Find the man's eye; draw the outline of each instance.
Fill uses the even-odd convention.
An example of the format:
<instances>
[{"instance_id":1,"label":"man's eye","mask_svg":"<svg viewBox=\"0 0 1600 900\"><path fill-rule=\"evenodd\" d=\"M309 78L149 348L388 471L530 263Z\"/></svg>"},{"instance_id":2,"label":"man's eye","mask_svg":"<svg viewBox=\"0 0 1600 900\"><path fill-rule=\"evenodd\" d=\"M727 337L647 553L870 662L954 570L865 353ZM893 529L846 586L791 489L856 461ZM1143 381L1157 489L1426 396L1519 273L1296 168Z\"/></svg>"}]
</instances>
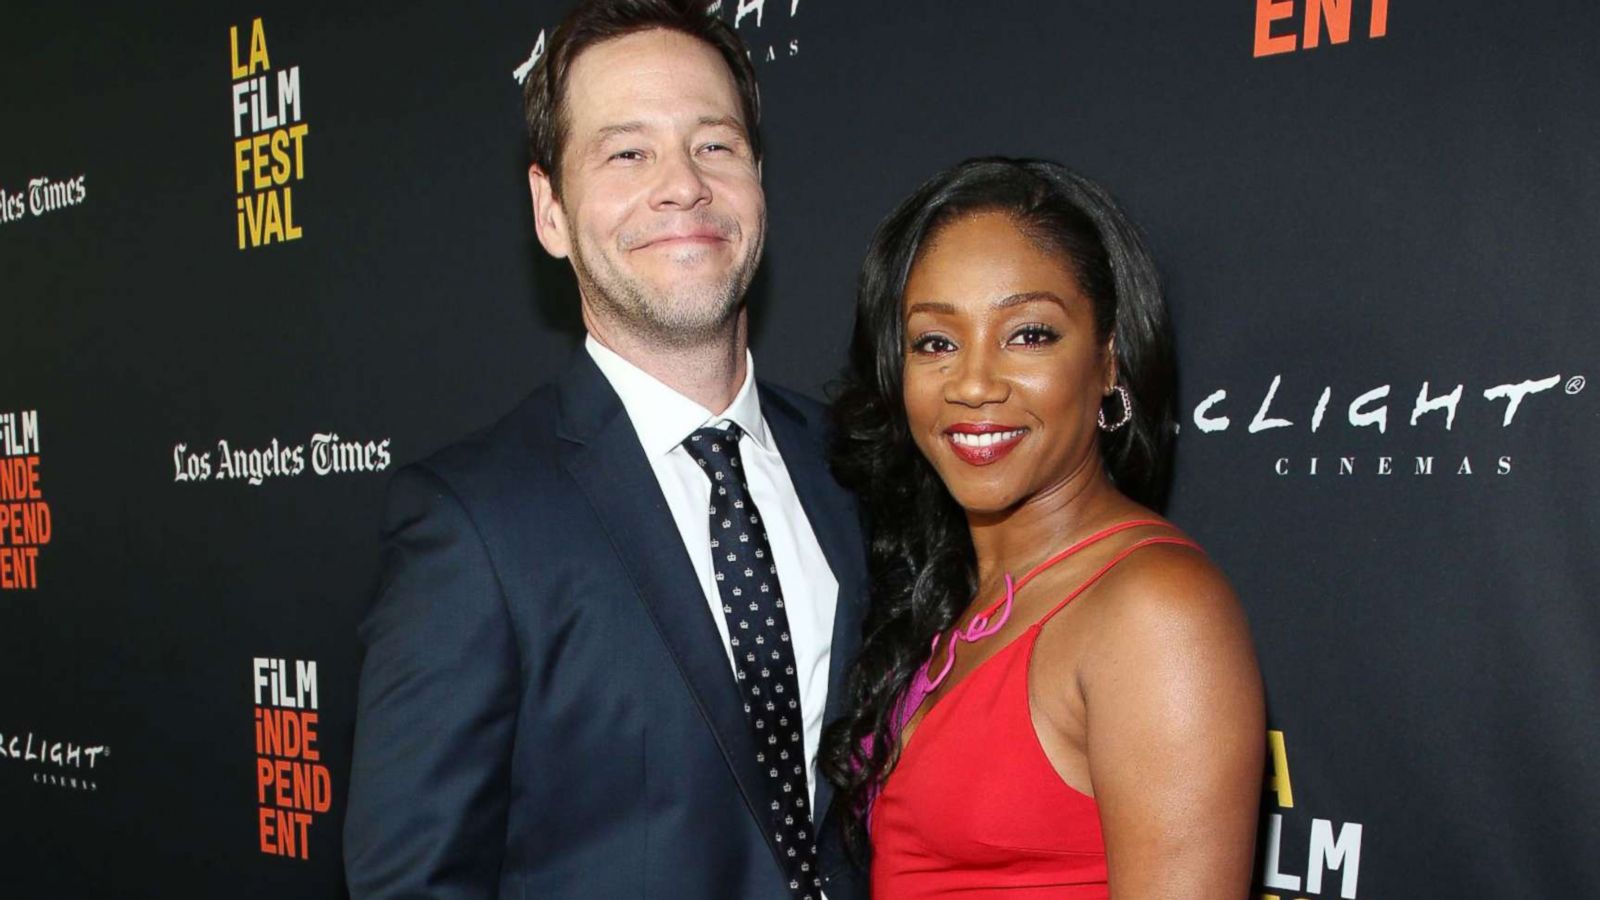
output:
<instances>
[{"instance_id":1,"label":"man's eye","mask_svg":"<svg viewBox=\"0 0 1600 900\"><path fill-rule=\"evenodd\" d=\"M1056 342L1060 337L1059 333L1054 329L1042 324L1029 324L1017 330L1008 342L1013 345L1032 346L1042 346Z\"/></svg>"},{"instance_id":2,"label":"man's eye","mask_svg":"<svg viewBox=\"0 0 1600 900\"><path fill-rule=\"evenodd\" d=\"M919 337L912 342L911 348L914 353L933 354L940 354L950 352L956 349L954 343L942 335L932 334Z\"/></svg>"},{"instance_id":3,"label":"man's eye","mask_svg":"<svg viewBox=\"0 0 1600 900\"><path fill-rule=\"evenodd\" d=\"M732 147L726 144L720 143L710 143L702 146L702 152L709 153L732 153Z\"/></svg>"},{"instance_id":4,"label":"man's eye","mask_svg":"<svg viewBox=\"0 0 1600 900\"><path fill-rule=\"evenodd\" d=\"M611 160L636 161L643 159L643 152L638 150L629 149L616 152L609 157Z\"/></svg>"}]
</instances>

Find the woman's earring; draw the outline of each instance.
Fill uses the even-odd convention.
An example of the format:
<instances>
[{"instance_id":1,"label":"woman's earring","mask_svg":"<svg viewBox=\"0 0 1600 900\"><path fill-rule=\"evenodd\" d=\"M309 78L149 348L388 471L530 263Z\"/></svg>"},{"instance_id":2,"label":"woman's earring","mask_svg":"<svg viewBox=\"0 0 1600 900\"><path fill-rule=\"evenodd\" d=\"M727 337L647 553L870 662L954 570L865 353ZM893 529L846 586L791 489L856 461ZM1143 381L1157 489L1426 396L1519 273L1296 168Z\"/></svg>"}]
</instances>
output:
<instances>
[{"instance_id":1,"label":"woman's earring","mask_svg":"<svg viewBox=\"0 0 1600 900\"><path fill-rule=\"evenodd\" d=\"M1114 432L1126 425L1131 419L1133 411L1131 397L1127 389L1122 384L1116 384L1112 390L1119 396L1123 409L1123 413L1120 419L1113 424L1108 424L1104 411L1103 404L1098 413L1098 427L1104 432Z\"/></svg>"}]
</instances>

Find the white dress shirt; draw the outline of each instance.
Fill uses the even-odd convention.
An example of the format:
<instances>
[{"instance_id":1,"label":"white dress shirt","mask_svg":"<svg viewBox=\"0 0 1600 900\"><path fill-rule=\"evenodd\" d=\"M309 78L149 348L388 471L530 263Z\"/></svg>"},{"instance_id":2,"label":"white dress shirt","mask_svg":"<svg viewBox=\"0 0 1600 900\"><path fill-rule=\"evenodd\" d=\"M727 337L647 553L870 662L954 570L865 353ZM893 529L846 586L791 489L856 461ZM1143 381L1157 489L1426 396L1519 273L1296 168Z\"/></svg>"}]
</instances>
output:
<instances>
[{"instance_id":1,"label":"white dress shirt","mask_svg":"<svg viewBox=\"0 0 1600 900\"><path fill-rule=\"evenodd\" d=\"M804 745L808 768L808 786L814 803L817 780L817 756L827 691L832 632L839 587L799 501L780 453L760 409L752 359L747 351L745 380L728 409L716 415L640 369L589 336L584 346L619 397L648 459L695 570L729 662L731 679L736 669L713 566L707 510L711 499L711 481L681 445L697 428L737 425L745 435L739 449L752 500L761 512L776 566L791 634L804 726Z\"/></svg>"}]
</instances>

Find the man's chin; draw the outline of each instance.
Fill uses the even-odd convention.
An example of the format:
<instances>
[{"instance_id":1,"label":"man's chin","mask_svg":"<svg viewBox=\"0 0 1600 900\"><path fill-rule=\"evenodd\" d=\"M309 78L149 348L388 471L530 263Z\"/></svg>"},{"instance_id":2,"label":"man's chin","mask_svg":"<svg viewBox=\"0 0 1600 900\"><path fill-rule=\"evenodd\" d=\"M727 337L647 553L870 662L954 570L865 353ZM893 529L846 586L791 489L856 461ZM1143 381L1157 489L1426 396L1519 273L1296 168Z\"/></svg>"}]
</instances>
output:
<instances>
[{"instance_id":1,"label":"man's chin","mask_svg":"<svg viewBox=\"0 0 1600 900\"><path fill-rule=\"evenodd\" d=\"M636 269L639 278L659 293L677 292L684 287L697 291L728 284L734 280L735 265L725 253L703 246L647 256Z\"/></svg>"},{"instance_id":2,"label":"man's chin","mask_svg":"<svg viewBox=\"0 0 1600 900\"><path fill-rule=\"evenodd\" d=\"M647 331L657 340L679 346L689 346L724 339L737 316L738 298L731 298L725 286L719 291L685 292L680 289L664 296L659 294L643 302L642 307L634 307L628 317L634 319L634 327Z\"/></svg>"},{"instance_id":3,"label":"man's chin","mask_svg":"<svg viewBox=\"0 0 1600 900\"><path fill-rule=\"evenodd\" d=\"M684 346L725 339L729 327L736 319L746 283L725 267L707 267L702 271L674 266L651 267L649 271L635 270L625 275L619 271L607 282L589 282L593 301L625 328L671 345Z\"/></svg>"},{"instance_id":4,"label":"man's chin","mask_svg":"<svg viewBox=\"0 0 1600 900\"><path fill-rule=\"evenodd\" d=\"M720 322L732 316L740 300L741 292L725 271L714 277L684 277L668 278L650 285L646 303L652 313L665 319L711 323Z\"/></svg>"}]
</instances>

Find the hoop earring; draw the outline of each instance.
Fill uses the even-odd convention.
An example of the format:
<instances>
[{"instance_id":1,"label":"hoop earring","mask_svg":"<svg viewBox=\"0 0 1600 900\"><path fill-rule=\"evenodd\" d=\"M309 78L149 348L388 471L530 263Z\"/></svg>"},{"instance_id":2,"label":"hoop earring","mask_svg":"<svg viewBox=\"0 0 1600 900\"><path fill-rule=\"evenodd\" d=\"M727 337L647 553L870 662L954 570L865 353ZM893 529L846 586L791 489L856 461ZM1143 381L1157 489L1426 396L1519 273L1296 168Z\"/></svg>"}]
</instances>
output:
<instances>
[{"instance_id":1,"label":"hoop earring","mask_svg":"<svg viewBox=\"0 0 1600 900\"><path fill-rule=\"evenodd\" d=\"M1098 427L1105 432L1114 432L1125 426L1131 419L1133 413L1131 398L1128 390L1122 384L1116 384L1112 390L1119 396L1123 409L1123 413L1120 419L1113 424L1108 424L1104 413L1103 404L1098 413Z\"/></svg>"}]
</instances>

